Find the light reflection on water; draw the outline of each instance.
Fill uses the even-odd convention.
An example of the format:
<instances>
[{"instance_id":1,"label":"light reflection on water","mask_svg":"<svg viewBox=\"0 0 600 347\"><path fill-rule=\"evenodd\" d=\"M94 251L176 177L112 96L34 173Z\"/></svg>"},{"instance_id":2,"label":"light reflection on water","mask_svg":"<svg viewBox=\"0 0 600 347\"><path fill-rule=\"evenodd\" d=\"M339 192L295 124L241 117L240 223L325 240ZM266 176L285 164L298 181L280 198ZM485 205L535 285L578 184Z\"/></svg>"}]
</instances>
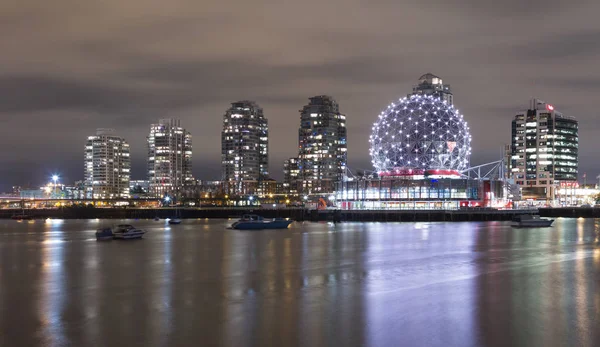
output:
<instances>
[{"instance_id":1,"label":"light reflection on water","mask_svg":"<svg viewBox=\"0 0 600 347\"><path fill-rule=\"evenodd\" d=\"M30 346L93 345L186 346L192 344L234 346L248 345L311 346L386 346L390 345L465 346L525 346L600 345L600 336L595 332L600 314L600 250L598 246L600 222L592 220L559 218L551 229L512 229L508 223L296 223L287 231L242 232L226 229L231 220L188 220L177 226L147 220L127 221L148 230L144 240L125 242L93 242L95 228L120 221L50 220L27 223L0 220L0 345Z\"/></svg>"}]
</instances>

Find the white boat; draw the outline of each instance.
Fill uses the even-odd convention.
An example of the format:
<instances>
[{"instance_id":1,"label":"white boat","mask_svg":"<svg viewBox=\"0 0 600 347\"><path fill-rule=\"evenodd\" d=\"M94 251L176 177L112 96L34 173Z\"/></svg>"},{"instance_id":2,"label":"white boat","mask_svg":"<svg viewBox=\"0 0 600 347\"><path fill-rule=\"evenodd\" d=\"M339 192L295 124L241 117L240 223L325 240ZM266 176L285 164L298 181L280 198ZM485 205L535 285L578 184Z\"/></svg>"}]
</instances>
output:
<instances>
[{"instance_id":1,"label":"white boat","mask_svg":"<svg viewBox=\"0 0 600 347\"><path fill-rule=\"evenodd\" d=\"M260 216L256 215L244 215L240 220L232 224L232 229L245 230L250 230L273 229L286 229L294 220L290 220L281 218L269 219L267 220Z\"/></svg>"},{"instance_id":2,"label":"white boat","mask_svg":"<svg viewBox=\"0 0 600 347\"><path fill-rule=\"evenodd\" d=\"M553 224L554 220L541 218L536 215L521 215L513 217L512 227L549 227Z\"/></svg>"},{"instance_id":3,"label":"white boat","mask_svg":"<svg viewBox=\"0 0 600 347\"><path fill-rule=\"evenodd\" d=\"M120 224L115 228L113 232L115 240L116 239L133 239L142 238L142 236L147 232L145 231L137 228L131 225L127 224Z\"/></svg>"}]
</instances>

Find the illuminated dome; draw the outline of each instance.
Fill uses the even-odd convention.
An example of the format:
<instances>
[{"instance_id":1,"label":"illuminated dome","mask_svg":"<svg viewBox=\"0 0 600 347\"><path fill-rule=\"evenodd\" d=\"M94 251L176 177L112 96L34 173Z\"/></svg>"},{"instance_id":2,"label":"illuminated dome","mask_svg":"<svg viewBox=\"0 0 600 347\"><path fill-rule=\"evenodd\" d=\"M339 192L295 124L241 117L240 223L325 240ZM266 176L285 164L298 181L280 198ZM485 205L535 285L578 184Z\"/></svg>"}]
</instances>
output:
<instances>
[{"instance_id":1,"label":"illuminated dome","mask_svg":"<svg viewBox=\"0 0 600 347\"><path fill-rule=\"evenodd\" d=\"M372 128L372 134L370 138L370 153L374 167L380 175L400 175L421 174L457 175L469 165L471 137L467 123L459 112L451 105L434 96L428 95L412 95L388 106L379 116Z\"/></svg>"}]
</instances>

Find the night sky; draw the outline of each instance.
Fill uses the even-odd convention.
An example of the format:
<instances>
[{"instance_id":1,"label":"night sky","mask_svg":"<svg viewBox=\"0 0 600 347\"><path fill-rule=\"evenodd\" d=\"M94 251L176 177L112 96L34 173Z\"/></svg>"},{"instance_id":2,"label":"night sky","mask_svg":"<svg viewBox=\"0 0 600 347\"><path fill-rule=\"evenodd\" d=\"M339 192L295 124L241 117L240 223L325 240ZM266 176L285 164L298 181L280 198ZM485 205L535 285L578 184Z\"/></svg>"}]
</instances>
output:
<instances>
[{"instance_id":1,"label":"night sky","mask_svg":"<svg viewBox=\"0 0 600 347\"><path fill-rule=\"evenodd\" d=\"M527 108L533 96L555 105L556 109L580 121L580 176L587 171L588 182L600 172L600 162L595 154L600 146L597 98L600 91L600 1L529 0L442 0L220 1L62 1L25 0L0 2L0 147L0 190L15 184L38 186L56 171L67 184L83 178L84 141L99 127L114 128L132 145L132 179L145 179L146 137L150 124L161 118L178 117L193 136L195 178L218 179L220 174L220 134L223 114L231 102L250 98L261 105L270 124L270 168L272 176L281 180L283 159L296 155L299 111L312 95L328 94L336 98L348 121L349 167L356 169L371 169L368 147L369 130L379 112L391 102L408 94L420 75L431 71L452 85L456 105L470 123L473 137L472 165L500 159L503 144L510 141L510 125L515 112Z\"/></svg>"}]
</instances>

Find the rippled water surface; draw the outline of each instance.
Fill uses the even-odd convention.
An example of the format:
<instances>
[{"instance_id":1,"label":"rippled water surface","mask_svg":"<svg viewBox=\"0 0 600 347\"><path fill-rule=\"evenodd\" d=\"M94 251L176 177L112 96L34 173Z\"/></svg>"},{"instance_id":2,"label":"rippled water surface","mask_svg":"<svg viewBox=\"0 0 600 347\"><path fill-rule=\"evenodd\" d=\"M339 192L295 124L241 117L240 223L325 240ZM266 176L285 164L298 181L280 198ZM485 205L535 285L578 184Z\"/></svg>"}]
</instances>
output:
<instances>
[{"instance_id":1,"label":"rippled water surface","mask_svg":"<svg viewBox=\"0 0 600 347\"><path fill-rule=\"evenodd\" d=\"M0 221L0 346L600 346L600 222L590 219L558 219L553 227L544 229L514 229L506 222L458 223L296 223L286 231L237 231L225 229L232 220L186 220L178 227L152 221L51 220L26 222ZM93 234L96 228L126 221L149 231L143 240L96 242Z\"/></svg>"}]
</instances>

